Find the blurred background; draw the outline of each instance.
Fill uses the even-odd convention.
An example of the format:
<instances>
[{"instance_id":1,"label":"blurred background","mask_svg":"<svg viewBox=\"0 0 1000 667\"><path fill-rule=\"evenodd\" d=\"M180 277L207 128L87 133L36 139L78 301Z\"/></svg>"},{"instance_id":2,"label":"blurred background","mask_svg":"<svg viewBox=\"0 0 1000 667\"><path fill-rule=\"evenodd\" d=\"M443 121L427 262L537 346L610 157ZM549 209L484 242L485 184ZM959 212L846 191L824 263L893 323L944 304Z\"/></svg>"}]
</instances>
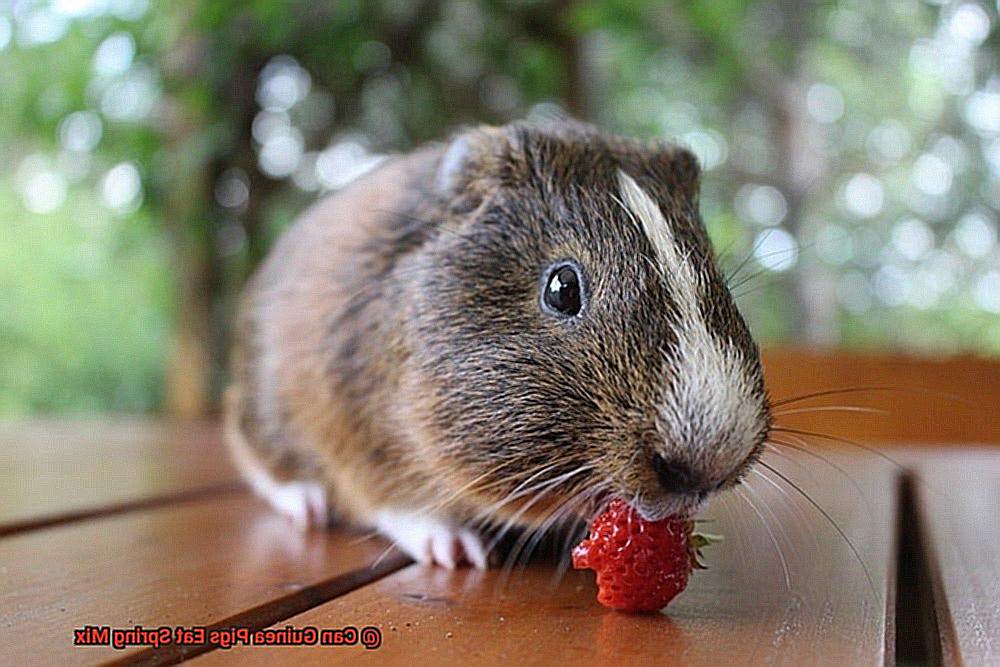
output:
<instances>
[{"instance_id":1,"label":"blurred background","mask_svg":"<svg viewBox=\"0 0 1000 667\"><path fill-rule=\"evenodd\" d=\"M767 1L558 0L309 0L0 0L0 387L0 415L158 412L194 416L212 412L224 383L229 324L239 288L275 238L307 203L350 182L386 157L463 124L572 115L614 131L639 136L673 138L692 147L704 167L702 212L754 332L765 346L872 349L926 355L1000 356L1000 41L995 0Z\"/></svg>"}]
</instances>

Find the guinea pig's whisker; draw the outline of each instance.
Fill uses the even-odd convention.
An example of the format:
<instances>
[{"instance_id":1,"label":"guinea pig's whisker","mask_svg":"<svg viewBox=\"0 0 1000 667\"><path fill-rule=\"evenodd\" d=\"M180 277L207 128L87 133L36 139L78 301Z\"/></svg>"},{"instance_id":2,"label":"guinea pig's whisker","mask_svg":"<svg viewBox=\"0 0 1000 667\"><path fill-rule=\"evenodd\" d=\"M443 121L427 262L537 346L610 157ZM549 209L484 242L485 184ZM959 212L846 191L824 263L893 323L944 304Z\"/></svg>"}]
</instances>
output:
<instances>
[{"instance_id":1,"label":"guinea pig's whisker","mask_svg":"<svg viewBox=\"0 0 1000 667\"><path fill-rule=\"evenodd\" d=\"M500 529L494 537L490 546L491 549L502 540L511 529L519 526L523 515L559 485L567 481L568 477L563 476L552 481L533 498L505 521ZM576 473L583 472L585 467L573 472ZM533 530L530 527L525 530Z\"/></svg>"},{"instance_id":2,"label":"guinea pig's whisker","mask_svg":"<svg viewBox=\"0 0 1000 667\"><path fill-rule=\"evenodd\" d=\"M734 285L729 285L728 287L731 293L735 294L736 290L748 284L757 278L770 272L769 268L765 267L753 272L742 278ZM767 257L766 255L761 257L762 260ZM745 292L739 296L745 295ZM769 283L765 282L766 286Z\"/></svg>"},{"instance_id":3,"label":"guinea pig's whisker","mask_svg":"<svg viewBox=\"0 0 1000 667\"><path fill-rule=\"evenodd\" d=\"M563 575L571 561L567 556L570 548L570 543L576 535L576 531L572 530L570 519L576 516L578 510L587 500L592 490L584 489L558 507L549 519L543 529L533 533L524 551L525 556L521 561L520 567L522 571L527 565L537 549L550 534L554 538L560 529L567 533L561 543L554 543L550 538L550 543L554 548L557 544L562 547L555 554L558 560L556 568L550 583L555 586Z\"/></svg>"},{"instance_id":4,"label":"guinea pig's whisker","mask_svg":"<svg viewBox=\"0 0 1000 667\"><path fill-rule=\"evenodd\" d=\"M799 246L772 251L756 257L758 261L778 256L800 253L814 246L815 242ZM727 279L727 285L731 291L733 291L760 276L771 271L770 267L765 266L742 278L735 284L731 284Z\"/></svg>"},{"instance_id":5,"label":"guinea pig's whisker","mask_svg":"<svg viewBox=\"0 0 1000 667\"><path fill-rule=\"evenodd\" d=\"M750 532L749 527L749 521L742 512L735 511L731 503L740 500L747 502L739 486L733 488L734 494L723 493L719 495L720 504L724 509L731 525L737 528L733 532L738 544L736 549L726 547L730 554L734 551L738 553L741 567L740 571L747 572L752 562L756 570L755 575L760 573L760 559L749 559L748 554L753 554L753 548L747 536ZM725 539L731 539L728 534Z\"/></svg>"},{"instance_id":6,"label":"guinea pig's whisker","mask_svg":"<svg viewBox=\"0 0 1000 667\"><path fill-rule=\"evenodd\" d=\"M588 464L573 471L549 480L545 480L537 485L538 488L546 487L542 493L526 505L523 511L527 510L531 505L542 497L548 490L572 476L587 470L594 466ZM395 545L391 543L375 560L372 567L376 566L391 552ZM519 514L508 520L507 525L503 532L504 534L519 523ZM535 473L527 480L523 484L558 466L558 462ZM505 464L501 464L477 477L475 481L494 473ZM486 549L487 553L495 547L498 540L494 538ZM529 489L517 495L521 495L530 492L534 489ZM511 502L509 497L504 501ZM509 480L500 480L504 482Z\"/></svg>"},{"instance_id":7,"label":"guinea pig's whisker","mask_svg":"<svg viewBox=\"0 0 1000 667\"><path fill-rule=\"evenodd\" d=\"M373 539L379 538L382 534L376 529L372 529L366 531L350 542L351 547L356 546Z\"/></svg>"},{"instance_id":8,"label":"guinea pig's whisker","mask_svg":"<svg viewBox=\"0 0 1000 667\"><path fill-rule=\"evenodd\" d=\"M867 496L856 480L846 469L820 454L809 449L804 441L789 434L785 434L785 437L791 438L800 443L800 446L773 438L769 438L769 443L795 450L822 461L839 472L843 476L852 484L859 495L871 509L870 501Z\"/></svg>"},{"instance_id":9,"label":"guinea pig's whisker","mask_svg":"<svg viewBox=\"0 0 1000 667\"><path fill-rule=\"evenodd\" d=\"M764 516L747 494L745 494L741 488L737 486L732 488L750 507L760 520L760 522L767 534L778 555L778 559L781 564L781 570L785 577L785 586L788 590L792 590L792 580L788 573L788 564L785 560L785 555L773 531Z\"/></svg>"},{"instance_id":10,"label":"guinea pig's whisker","mask_svg":"<svg viewBox=\"0 0 1000 667\"><path fill-rule=\"evenodd\" d=\"M888 415L890 411L882 409L859 406L841 406L820 406L797 408L781 411L775 411L771 413L776 417L794 414L820 412L857 412L877 414Z\"/></svg>"},{"instance_id":11,"label":"guinea pig's whisker","mask_svg":"<svg viewBox=\"0 0 1000 667\"><path fill-rule=\"evenodd\" d=\"M761 288L774 284L777 277L744 291L740 294L735 294L735 290L753 281L758 277L771 271L770 267L764 266L749 275L741 278L736 284L732 284L732 279L736 277L737 271L727 277L725 282L730 292L734 293L734 298L740 299ZM773 251L757 256L756 251L766 239L767 234L764 234L751 250L741 267L745 266L751 257L756 257L759 263L769 258L785 255L801 254L817 245L817 241L802 245Z\"/></svg>"},{"instance_id":12,"label":"guinea pig's whisker","mask_svg":"<svg viewBox=\"0 0 1000 667\"><path fill-rule=\"evenodd\" d=\"M557 505L550 514L541 524L537 530L531 532L531 536L526 549L526 559L530 559L532 554L545 535L552 529L560 527L565 520L574 515L577 511L595 492L594 488L582 488Z\"/></svg>"},{"instance_id":13,"label":"guinea pig's whisker","mask_svg":"<svg viewBox=\"0 0 1000 667\"><path fill-rule=\"evenodd\" d=\"M562 463L557 461L534 472L521 481L512 489L508 492L508 496L524 489L535 480L558 467ZM518 476L513 476L513 479L509 478L503 478L495 480L482 489L488 489L507 484L518 480ZM547 483L548 480L544 480L540 483ZM511 459L514 463L517 459Z\"/></svg>"},{"instance_id":14,"label":"guinea pig's whisker","mask_svg":"<svg viewBox=\"0 0 1000 667\"><path fill-rule=\"evenodd\" d=\"M744 299L749 296L760 292L772 286L777 282L778 278L776 276L775 278L766 282L758 284L738 293L732 295L734 300L738 301Z\"/></svg>"},{"instance_id":15,"label":"guinea pig's whisker","mask_svg":"<svg viewBox=\"0 0 1000 667\"><path fill-rule=\"evenodd\" d=\"M397 546L395 542L391 542L374 560L370 566L372 570L376 569L378 566Z\"/></svg>"},{"instance_id":16,"label":"guinea pig's whisker","mask_svg":"<svg viewBox=\"0 0 1000 667\"><path fill-rule=\"evenodd\" d=\"M927 481L911 467L906 466L892 457L877 449L849 439L818 432L787 428L788 427L772 426L772 432L780 433L784 437L792 437L796 435L812 437L834 442L855 446L876 456L888 462L899 471L911 478L914 482L948 500L952 500L951 496L943 489ZM801 443L805 444L805 440L799 439Z\"/></svg>"},{"instance_id":17,"label":"guinea pig's whisker","mask_svg":"<svg viewBox=\"0 0 1000 667\"><path fill-rule=\"evenodd\" d=\"M575 493L552 509L548 511L543 521L536 527L525 531L518 539L505 560L503 576L500 578L503 586L517 565L522 573L533 554L543 539L552 529L558 527L564 519L566 519L591 490L584 488L581 492Z\"/></svg>"},{"instance_id":18,"label":"guinea pig's whisker","mask_svg":"<svg viewBox=\"0 0 1000 667\"><path fill-rule=\"evenodd\" d=\"M771 535L779 553L783 555L784 551L781 546L782 543L796 551L792 556L797 556L797 550L795 546L795 541L789 537L784 525L771 506L753 485L746 484L746 491L758 500L757 509L771 517L771 521L762 520ZM786 559L782 557L785 580L785 585L790 591L791 587L791 573ZM774 482L769 479L757 468L753 468L750 472L774 486ZM791 502L788 493L781 492L781 500L786 503ZM778 530L777 536L771 528L776 526Z\"/></svg>"},{"instance_id":19,"label":"guinea pig's whisker","mask_svg":"<svg viewBox=\"0 0 1000 667\"><path fill-rule=\"evenodd\" d=\"M765 239L761 238L750 248L742 260L734 267L730 270L724 273L724 280L728 288L731 288L732 281L739 275L748 264L752 258L754 252Z\"/></svg>"},{"instance_id":20,"label":"guinea pig's whisker","mask_svg":"<svg viewBox=\"0 0 1000 667\"><path fill-rule=\"evenodd\" d=\"M814 544L814 553L820 553L820 544L813 525L809 521L806 513L799 503L795 503L791 494L758 469L753 469L752 473L765 482L779 493L785 506L792 510L807 529ZM781 522L770 508L769 504L761 500L764 506L775 520L785 540L797 551L794 541L790 540ZM748 485L748 490L760 498L755 489Z\"/></svg>"},{"instance_id":21,"label":"guinea pig's whisker","mask_svg":"<svg viewBox=\"0 0 1000 667\"><path fill-rule=\"evenodd\" d=\"M544 499L547 494L566 482L573 477L581 473L591 470L594 466L591 464L586 464L573 471L561 475L546 481L544 484L540 484L531 489L524 490L510 498L499 507L501 507L513 501L535 492L535 496L521 507L515 515L519 519L532 507L538 502Z\"/></svg>"},{"instance_id":22,"label":"guinea pig's whisker","mask_svg":"<svg viewBox=\"0 0 1000 667\"><path fill-rule=\"evenodd\" d=\"M539 483L532 488L509 494L504 498L478 512L482 522L492 520L500 509L512 502L531 493L536 494L503 523L501 529L491 542L490 549L496 546L511 529L518 525L521 517L559 485L576 475L594 468L592 464L586 464L573 471ZM546 469L551 469L552 465Z\"/></svg>"},{"instance_id":23,"label":"guinea pig's whisker","mask_svg":"<svg viewBox=\"0 0 1000 667\"><path fill-rule=\"evenodd\" d=\"M505 467L516 464L516 459L510 459L490 468L456 490L444 499L432 505L424 507L422 510L429 514L438 513L460 499L462 495L470 491L482 492L508 481L507 479L496 480L489 484L477 487L475 486L489 477L500 473Z\"/></svg>"},{"instance_id":24,"label":"guinea pig's whisker","mask_svg":"<svg viewBox=\"0 0 1000 667\"><path fill-rule=\"evenodd\" d=\"M800 461L779 449L776 445L779 444L773 440L769 440L764 443L765 448L773 455L778 457L794 465L805 474L808 475L813 483L818 483L818 479L814 475L813 471Z\"/></svg>"},{"instance_id":25,"label":"guinea pig's whisker","mask_svg":"<svg viewBox=\"0 0 1000 667\"><path fill-rule=\"evenodd\" d=\"M864 386L847 387L809 393L793 397L784 398L771 403L772 408L816 398L852 393L875 392L906 392L931 395L950 400L970 406L976 406L973 402L951 393L919 387L904 387L888 385L862 385Z\"/></svg>"},{"instance_id":26,"label":"guinea pig's whisker","mask_svg":"<svg viewBox=\"0 0 1000 667\"><path fill-rule=\"evenodd\" d=\"M514 567L525 553L525 548L530 543L534 543L534 536L543 536L547 530L549 525L549 520L553 517L558 515L559 505L555 508L549 510L545 516L544 520L537 525L523 531L511 548L505 559L501 580L504 586Z\"/></svg>"},{"instance_id":27,"label":"guinea pig's whisker","mask_svg":"<svg viewBox=\"0 0 1000 667\"><path fill-rule=\"evenodd\" d=\"M506 505L518 499L535 492L544 487L557 485L566 479L592 468L593 464L586 464L569 473L565 473L554 478L544 479L531 486L527 486L533 481L548 472L564 464L558 461L537 471L513 489L503 498L487 508L485 512L492 514ZM497 480L502 483L508 480Z\"/></svg>"},{"instance_id":28,"label":"guinea pig's whisker","mask_svg":"<svg viewBox=\"0 0 1000 667\"><path fill-rule=\"evenodd\" d=\"M835 530L846 543L863 570L871 590L876 599L881 603L881 596L876 589L872 575L867 565L857 549L846 533L840 526L819 503L781 472L761 460L758 464L768 470L778 478L783 481L810 504Z\"/></svg>"},{"instance_id":29,"label":"guinea pig's whisker","mask_svg":"<svg viewBox=\"0 0 1000 667\"><path fill-rule=\"evenodd\" d=\"M728 254L735 246L737 239L733 239L720 251L716 252L715 259L716 263L721 266L728 258Z\"/></svg>"},{"instance_id":30,"label":"guinea pig's whisker","mask_svg":"<svg viewBox=\"0 0 1000 667\"><path fill-rule=\"evenodd\" d=\"M604 483L583 491L580 495L580 501L571 507L567 504L567 512L568 516L579 513L579 509L585 506L595 498L606 492L609 488L608 484ZM553 584L558 583L564 575L572 563L571 558L561 558L553 577ZM567 529L565 536L562 542L560 554L569 554L574 538L578 538L578 531L575 531Z\"/></svg>"},{"instance_id":31,"label":"guinea pig's whisker","mask_svg":"<svg viewBox=\"0 0 1000 667\"><path fill-rule=\"evenodd\" d=\"M869 452L881 458L890 463L900 470L907 471L907 468L893 458L875 448L865 445L849 439L814 431L785 427L776 425L771 427L771 431L777 433L813 437L825 440L854 446Z\"/></svg>"},{"instance_id":32,"label":"guinea pig's whisker","mask_svg":"<svg viewBox=\"0 0 1000 667\"><path fill-rule=\"evenodd\" d=\"M768 235L774 230L770 229L761 235L749 250L743 260L730 272L725 277L725 282L728 288L732 290L731 282L747 265L753 257L756 251L766 240Z\"/></svg>"},{"instance_id":33,"label":"guinea pig's whisker","mask_svg":"<svg viewBox=\"0 0 1000 667\"><path fill-rule=\"evenodd\" d=\"M837 395L875 391L887 391L898 390L898 387L877 385L868 385L866 386L844 387L835 389L812 392L792 397L788 397L771 402L771 407L774 408L789 404L796 403L815 398L819 398Z\"/></svg>"}]
</instances>

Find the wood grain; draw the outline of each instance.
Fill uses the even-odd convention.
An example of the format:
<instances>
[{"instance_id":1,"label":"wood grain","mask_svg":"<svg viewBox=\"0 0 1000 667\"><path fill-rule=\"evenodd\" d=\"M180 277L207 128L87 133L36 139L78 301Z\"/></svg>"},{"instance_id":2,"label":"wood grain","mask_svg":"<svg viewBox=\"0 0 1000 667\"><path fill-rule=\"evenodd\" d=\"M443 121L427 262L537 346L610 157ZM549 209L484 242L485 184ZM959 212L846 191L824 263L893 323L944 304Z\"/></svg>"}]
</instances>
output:
<instances>
[{"instance_id":1,"label":"wood grain","mask_svg":"<svg viewBox=\"0 0 1000 667\"><path fill-rule=\"evenodd\" d=\"M27 532L0 539L0 665L77 664L140 656L172 660L180 655L169 648L154 655L136 648L120 652L108 647L73 647L73 629L89 625L114 627L230 624L259 626L274 623L398 568L407 562L392 551L375 569L370 566L385 550L385 543L344 532L303 533L247 495L238 495L104 517Z\"/></svg>"},{"instance_id":2,"label":"wood grain","mask_svg":"<svg viewBox=\"0 0 1000 667\"><path fill-rule=\"evenodd\" d=\"M928 565L942 660L945 665L1000 665L1000 519L1000 450L973 452L924 452L914 457L920 478L913 485L915 500L922 527L923 549Z\"/></svg>"},{"instance_id":3,"label":"wood grain","mask_svg":"<svg viewBox=\"0 0 1000 667\"><path fill-rule=\"evenodd\" d=\"M609 611L596 604L592 573L571 571L555 582L551 564L536 563L504 582L504 572L444 571L415 565L286 621L293 626L336 627L374 625L382 629L384 645L376 651L355 647L243 647L205 654L195 661L205 664L327 664L356 660L403 666L418 661L430 664L681 664L690 665L747 664L882 665L892 661L893 557L896 476L889 466L856 458L838 461L855 479L863 494L832 468L771 462L826 509L859 551L872 578L871 587L863 569L842 536L811 505L776 479L772 483L755 476L744 491L757 509L732 494L712 508L710 530L723 533L727 540L707 551L708 570L696 573L689 587L662 615L632 616Z\"/></svg>"},{"instance_id":4,"label":"wood grain","mask_svg":"<svg viewBox=\"0 0 1000 667\"><path fill-rule=\"evenodd\" d=\"M236 475L223 448L219 427L210 424L174 425L141 420L110 420L79 422L40 421L0 426L0 535L93 515L200 497L212 493L231 492L239 486Z\"/></svg>"},{"instance_id":5,"label":"wood grain","mask_svg":"<svg viewBox=\"0 0 1000 667\"><path fill-rule=\"evenodd\" d=\"M994 408L1000 403L1000 360L969 357L925 358L893 354L869 354L842 351L828 352L780 348L764 352L765 373L770 395L777 401L820 391L865 387L894 388L840 394L777 408L779 423L866 442L931 443L1000 443L1000 412ZM789 414L790 410L824 405L872 408L880 412L824 410Z\"/></svg>"}]
</instances>

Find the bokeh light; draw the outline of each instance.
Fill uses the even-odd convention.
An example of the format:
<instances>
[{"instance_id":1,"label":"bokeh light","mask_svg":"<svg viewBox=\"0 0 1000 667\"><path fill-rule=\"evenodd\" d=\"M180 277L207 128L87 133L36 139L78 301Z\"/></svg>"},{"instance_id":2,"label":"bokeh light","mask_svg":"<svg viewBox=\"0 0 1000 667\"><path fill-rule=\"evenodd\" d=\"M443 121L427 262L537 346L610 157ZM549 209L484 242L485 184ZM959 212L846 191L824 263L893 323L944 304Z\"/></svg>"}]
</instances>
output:
<instances>
[{"instance_id":1,"label":"bokeh light","mask_svg":"<svg viewBox=\"0 0 1000 667\"><path fill-rule=\"evenodd\" d=\"M101 198L105 206L117 213L128 213L134 211L141 204L142 194L142 187L141 176L138 168L133 162L123 162L109 169L102 178L100 185Z\"/></svg>"},{"instance_id":2,"label":"bokeh light","mask_svg":"<svg viewBox=\"0 0 1000 667\"><path fill-rule=\"evenodd\" d=\"M759 233L754 242L754 256L760 265L769 270L777 272L784 272L794 267L798 259L798 243L790 233L780 228L770 228Z\"/></svg>"}]
</instances>

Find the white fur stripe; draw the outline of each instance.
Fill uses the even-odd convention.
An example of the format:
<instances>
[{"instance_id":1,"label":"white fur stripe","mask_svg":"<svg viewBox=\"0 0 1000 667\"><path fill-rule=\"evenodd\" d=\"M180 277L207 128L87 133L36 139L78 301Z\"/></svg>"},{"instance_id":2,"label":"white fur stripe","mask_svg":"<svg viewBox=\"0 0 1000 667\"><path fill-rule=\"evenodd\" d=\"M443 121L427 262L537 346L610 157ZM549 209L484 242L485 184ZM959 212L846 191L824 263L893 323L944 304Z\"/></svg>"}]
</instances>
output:
<instances>
[{"instance_id":1,"label":"white fur stripe","mask_svg":"<svg viewBox=\"0 0 1000 667\"><path fill-rule=\"evenodd\" d=\"M665 219L658 204L627 174L619 169L618 175L621 193L625 207L653 245L666 277L674 293L674 297L686 318L698 317L699 281L688 257L681 254L670 226Z\"/></svg>"},{"instance_id":2,"label":"white fur stripe","mask_svg":"<svg viewBox=\"0 0 1000 667\"><path fill-rule=\"evenodd\" d=\"M754 395L752 383L738 349L712 335L699 307L703 294L701 274L686 255L681 252L672 231L659 206L630 176L619 170L621 202L630 216L654 246L663 277L679 310L676 331L678 349L676 354L668 356L665 372L672 380L672 389L665 389L661 411L662 422L666 429L667 447L708 471L724 476L747 455L753 438L760 429L759 401Z\"/></svg>"}]
</instances>

